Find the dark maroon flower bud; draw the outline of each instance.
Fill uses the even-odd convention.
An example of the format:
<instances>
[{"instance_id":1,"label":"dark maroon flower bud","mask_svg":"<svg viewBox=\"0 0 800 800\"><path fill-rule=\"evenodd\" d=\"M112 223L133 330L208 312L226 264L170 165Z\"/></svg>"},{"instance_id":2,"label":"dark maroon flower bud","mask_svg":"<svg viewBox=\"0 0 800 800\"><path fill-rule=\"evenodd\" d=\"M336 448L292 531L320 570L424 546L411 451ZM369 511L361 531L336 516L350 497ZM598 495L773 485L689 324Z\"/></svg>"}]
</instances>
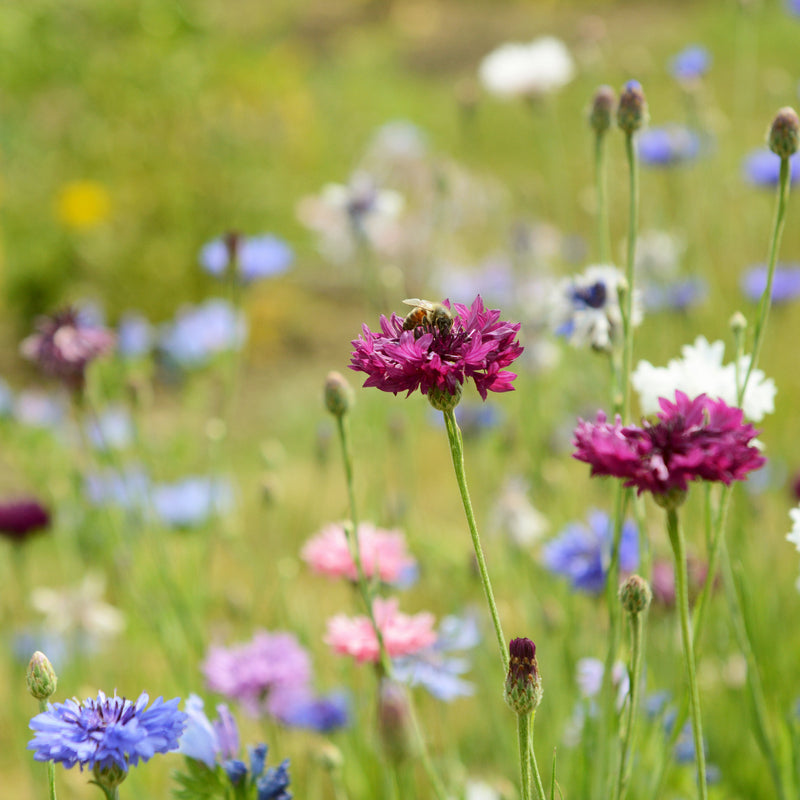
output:
<instances>
[{"instance_id":1,"label":"dark maroon flower bud","mask_svg":"<svg viewBox=\"0 0 800 800\"><path fill-rule=\"evenodd\" d=\"M23 541L35 532L50 526L50 513L36 499L22 499L0 503L0 534L17 542Z\"/></svg>"},{"instance_id":2,"label":"dark maroon flower bud","mask_svg":"<svg viewBox=\"0 0 800 800\"><path fill-rule=\"evenodd\" d=\"M788 158L797 152L800 141L800 120L795 110L790 107L784 107L778 111L771 125L768 135L768 145L773 152L782 158Z\"/></svg>"},{"instance_id":3,"label":"dark maroon flower bud","mask_svg":"<svg viewBox=\"0 0 800 800\"><path fill-rule=\"evenodd\" d=\"M509 644L510 659L508 672L505 684L504 698L508 706L519 715L530 714L538 707L541 701L543 692L538 667L535 656L536 649L533 641L526 638L514 638Z\"/></svg>"},{"instance_id":4,"label":"dark maroon flower bud","mask_svg":"<svg viewBox=\"0 0 800 800\"><path fill-rule=\"evenodd\" d=\"M591 104L589 115L589 121L590 125L597 135L602 135L610 128L612 119L612 114L616 100L616 95L612 87L605 85L601 85L596 91Z\"/></svg>"},{"instance_id":5,"label":"dark maroon flower bud","mask_svg":"<svg viewBox=\"0 0 800 800\"><path fill-rule=\"evenodd\" d=\"M617 111L617 124L622 131L629 135L643 127L648 122L648 111L647 104L641 84L633 80L626 83L621 94Z\"/></svg>"}]
</instances>

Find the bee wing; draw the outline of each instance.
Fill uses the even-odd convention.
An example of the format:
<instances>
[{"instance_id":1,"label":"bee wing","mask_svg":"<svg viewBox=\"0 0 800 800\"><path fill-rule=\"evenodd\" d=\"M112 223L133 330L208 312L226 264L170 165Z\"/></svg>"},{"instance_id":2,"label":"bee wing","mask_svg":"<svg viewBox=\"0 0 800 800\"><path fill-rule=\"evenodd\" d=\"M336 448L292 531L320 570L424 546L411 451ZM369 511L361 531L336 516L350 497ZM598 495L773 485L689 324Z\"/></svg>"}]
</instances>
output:
<instances>
[{"instance_id":1,"label":"bee wing","mask_svg":"<svg viewBox=\"0 0 800 800\"><path fill-rule=\"evenodd\" d=\"M435 307L435 305L429 301L423 299L416 298L412 299L407 299L403 300L403 303L411 306L421 308L427 311L432 311Z\"/></svg>"}]
</instances>

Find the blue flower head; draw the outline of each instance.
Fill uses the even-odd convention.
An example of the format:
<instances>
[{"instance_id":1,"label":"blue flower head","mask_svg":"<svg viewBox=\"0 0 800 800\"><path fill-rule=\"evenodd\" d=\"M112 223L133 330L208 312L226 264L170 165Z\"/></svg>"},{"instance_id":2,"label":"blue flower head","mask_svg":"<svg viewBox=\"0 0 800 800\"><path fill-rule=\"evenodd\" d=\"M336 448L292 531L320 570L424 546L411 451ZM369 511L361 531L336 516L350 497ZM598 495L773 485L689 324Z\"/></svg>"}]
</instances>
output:
<instances>
[{"instance_id":1,"label":"blue flower head","mask_svg":"<svg viewBox=\"0 0 800 800\"><path fill-rule=\"evenodd\" d=\"M178 709L179 697L165 703L159 696L147 710L148 696L145 692L134 702L115 695L110 698L100 691L96 699L89 698L80 704L74 699L61 703L48 703L47 710L33 717L29 726L36 734L27 747L34 752L34 760L61 762L67 769L77 765L101 771L115 770L127 773L129 765L137 766L139 760L147 761L156 753L164 753L178 748L179 740L187 721L187 715Z\"/></svg>"},{"instance_id":2,"label":"blue flower head","mask_svg":"<svg viewBox=\"0 0 800 800\"><path fill-rule=\"evenodd\" d=\"M305 688L300 690L283 692L281 697L275 697L275 715L284 725L327 733L345 726L350 722L350 704L348 696L342 692L334 692L327 695L318 696Z\"/></svg>"},{"instance_id":3,"label":"blue flower head","mask_svg":"<svg viewBox=\"0 0 800 800\"><path fill-rule=\"evenodd\" d=\"M678 80L683 82L699 79L707 73L711 65L712 59L707 49L698 45L690 45L670 59L669 67L671 74Z\"/></svg>"},{"instance_id":4,"label":"blue flower head","mask_svg":"<svg viewBox=\"0 0 800 800\"><path fill-rule=\"evenodd\" d=\"M778 185L781 158L769 149L761 148L750 153L743 162L742 170L745 180L755 186L770 188ZM795 184L800 177L800 153L797 153L789 158L790 168L790 184Z\"/></svg>"},{"instance_id":5,"label":"blue flower head","mask_svg":"<svg viewBox=\"0 0 800 800\"><path fill-rule=\"evenodd\" d=\"M117 329L117 352L123 359L134 359L148 355L153 346L155 337L153 328L149 321L141 314L134 312L126 312L119 321Z\"/></svg>"},{"instance_id":6,"label":"blue flower head","mask_svg":"<svg viewBox=\"0 0 800 800\"><path fill-rule=\"evenodd\" d=\"M230 511L234 502L232 486L226 481L218 478L199 476L191 476L174 483L159 484L153 487L151 499L156 515L164 525L177 528L187 528L196 527L202 524L215 514L220 515Z\"/></svg>"},{"instance_id":7,"label":"blue flower head","mask_svg":"<svg viewBox=\"0 0 800 800\"><path fill-rule=\"evenodd\" d=\"M651 128L640 133L637 142L637 152L643 164L655 167L666 167L678 165L695 159L700 154L700 138L697 133L683 126L671 124L664 126Z\"/></svg>"},{"instance_id":8,"label":"blue flower head","mask_svg":"<svg viewBox=\"0 0 800 800\"><path fill-rule=\"evenodd\" d=\"M774 273L771 294L771 300L773 304L787 303L800 297L800 264L778 264ZM766 289L767 277L767 266L762 264L746 270L741 279L741 289L745 296L752 302L759 302Z\"/></svg>"},{"instance_id":9,"label":"blue flower head","mask_svg":"<svg viewBox=\"0 0 800 800\"><path fill-rule=\"evenodd\" d=\"M595 510L589 513L588 524L577 522L567 525L556 538L547 543L544 549L544 565L553 572L568 577L574 589L597 594L604 589L613 538L613 522L605 513ZM638 532L635 523L629 520L624 523L621 536L619 557L620 569L624 572L632 572L637 568L639 559Z\"/></svg>"},{"instance_id":10,"label":"blue flower head","mask_svg":"<svg viewBox=\"0 0 800 800\"><path fill-rule=\"evenodd\" d=\"M212 770L219 756L222 760L233 759L239 748L239 738L237 725L227 706L223 704L217 705L218 718L212 723L205 714L203 701L199 696L192 694L184 704L188 718L188 723L179 743L179 752L189 758L202 762Z\"/></svg>"},{"instance_id":11,"label":"blue flower head","mask_svg":"<svg viewBox=\"0 0 800 800\"><path fill-rule=\"evenodd\" d=\"M695 305L702 303L708 297L708 284L704 279L697 277L691 277L668 283L647 283L642 288L642 301L645 308L650 312L666 310L684 311Z\"/></svg>"},{"instance_id":12,"label":"blue flower head","mask_svg":"<svg viewBox=\"0 0 800 800\"><path fill-rule=\"evenodd\" d=\"M244 283L250 283L256 280L281 274L289 269L294 258L293 251L286 242L270 234L249 237L245 237L235 233L230 233L225 236L209 242L201 249L199 260L202 267L209 273L217 277L224 277L234 264L237 270L237 278Z\"/></svg>"}]
</instances>

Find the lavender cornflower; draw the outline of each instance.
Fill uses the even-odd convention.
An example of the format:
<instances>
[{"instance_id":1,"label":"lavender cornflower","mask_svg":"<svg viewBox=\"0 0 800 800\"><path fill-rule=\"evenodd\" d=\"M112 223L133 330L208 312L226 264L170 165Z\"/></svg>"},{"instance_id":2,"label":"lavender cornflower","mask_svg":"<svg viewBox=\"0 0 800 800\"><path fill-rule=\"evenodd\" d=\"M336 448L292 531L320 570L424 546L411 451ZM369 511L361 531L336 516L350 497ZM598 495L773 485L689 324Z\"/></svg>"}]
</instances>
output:
<instances>
[{"instance_id":1,"label":"lavender cornflower","mask_svg":"<svg viewBox=\"0 0 800 800\"><path fill-rule=\"evenodd\" d=\"M308 686L298 689L288 689L275 692L272 697L271 712L276 719L288 727L299 728L316 731L320 733L328 733L347 725L350 720L350 701L346 693L339 691L324 695L316 695Z\"/></svg>"},{"instance_id":2,"label":"lavender cornflower","mask_svg":"<svg viewBox=\"0 0 800 800\"><path fill-rule=\"evenodd\" d=\"M780 264L775 268L771 293L771 301L773 305L785 303L800 298L800 264ZM766 288L767 278L767 267L762 264L748 269L742 276L740 285L743 293L751 302L759 302Z\"/></svg>"},{"instance_id":3,"label":"lavender cornflower","mask_svg":"<svg viewBox=\"0 0 800 800\"><path fill-rule=\"evenodd\" d=\"M543 559L546 567L554 573L563 575L569 579L573 589L596 594L602 592L605 586L613 539L613 523L607 514L595 509L588 514L588 524L577 522L568 524L556 537L544 546ZM623 525L619 550L620 568L622 572L631 572L638 567L639 559L638 529L635 523L629 519Z\"/></svg>"},{"instance_id":4,"label":"lavender cornflower","mask_svg":"<svg viewBox=\"0 0 800 800\"><path fill-rule=\"evenodd\" d=\"M213 722L205 715L203 699L192 693L184 704L187 715L187 725L179 743L179 752L187 757L204 763L210 769L214 769L218 759L225 760L234 758L239 750L239 737L237 723L225 703L217 706L218 718Z\"/></svg>"},{"instance_id":5,"label":"lavender cornflower","mask_svg":"<svg viewBox=\"0 0 800 800\"><path fill-rule=\"evenodd\" d=\"M63 422L66 412L65 405L59 397L37 390L25 390L18 393L14 400L13 417L17 422L30 427L48 429L56 429Z\"/></svg>"},{"instance_id":6,"label":"lavender cornflower","mask_svg":"<svg viewBox=\"0 0 800 800\"><path fill-rule=\"evenodd\" d=\"M690 45L670 59L669 68L672 75L681 83L690 83L703 77L708 71L712 62L711 55L707 49L699 45Z\"/></svg>"},{"instance_id":7,"label":"lavender cornflower","mask_svg":"<svg viewBox=\"0 0 800 800\"><path fill-rule=\"evenodd\" d=\"M156 515L163 524L175 528L190 528L199 526L214 515L220 515L229 511L233 506L233 491L230 483L221 479L204 476L190 476L174 483L166 483L153 486L151 492L151 502Z\"/></svg>"},{"instance_id":8,"label":"lavender cornflower","mask_svg":"<svg viewBox=\"0 0 800 800\"><path fill-rule=\"evenodd\" d=\"M88 419L84 425L87 437L92 447L101 452L106 452L125 449L131 444L134 434L133 422L127 410L121 406L112 406L100 412L96 417Z\"/></svg>"},{"instance_id":9,"label":"lavender cornflower","mask_svg":"<svg viewBox=\"0 0 800 800\"><path fill-rule=\"evenodd\" d=\"M85 372L89 363L113 349L115 336L107 329L87 323L75 308L67 308L52 315L39 318L36 324L36 332L22 341L20 348L21 354L38 365L42 371L59 379L72 391L81 391L85 384Z\"/></svg>"},{"instance_id":10,"label":"lavender cornflower","mask_svg":"<svg viewBox=\"0 0 800 800\"><path fill-rule=\"evenodd\" d=\"M199 259L200 265L209 273L217 277L225 277L232 269L236 269L236 278L243 283L249 283L264 278L280 275L288 270L294 258L293 251L285 241L271 234L263 234L255 236L244 236L233 231L204 245L200 252Z\"/></svg>"},{"instance_id":11,"label":"lavender cornflower","mask_svg":"<svg viewBox=\"0 0 800 800\"><path fill-rule=\"evenodd\" d=\"M654 167L666 167L675 166L693 160L700 154L701 142L699 135L695 132L681 125L672 124L659 127L654 127L642 132L638 137L636 145L638 154L643 164Z\"/></svg>"},{"instance_id":12,"label":"lavender cornflower","mask_svg":"<svg viewBox=\"0 0 800 800\"><path fill-rule=\"evenodd\" d=\"M49 527L51 520L49 511L35 498L24 498L22 499L0 502L0 535L16 543L20 543L26 540L35 533Z\"/></svg>"},{"instance_id":13,"label":"lavender cornflower","mask_svg":"<svg viewBox=\"0 0 800 800\"><path fill-rule=\"evenodd\" d=\"M645 283L641 289L642 305L647 311L652 312L667 310L684 311L705 301L709 292L708 283L701 277L691 277L664 284L654 283Z\"/></svg>"},{"instance_id":14,"label":"lavender cornflower","mask_svg":"<svg viewBox=\"0 0 800 800\"><path fill-rule=\"evenodd\" d=\"M48 703L47 710L33 717L29 726L36 733L26 748L34 751L34 760L60 762L68 769L76 765L93 769L95 780L103 786L113 788L126 777L129 767L138 765L140 760L146 762L156 753L165 753L178 748L180 737L187 723L187 715L178 709L179 697L166 702L159 696L148 709L149 696L143 692L135 702L116 695L110 698L100 691L96 699L89 698L82 703L70 698L64 703Z\"/></svg>"},{"instance_id":15,"label":"lavender cornflower","mask_svg":"<svg viewBox=\"0 0 800 800\"><path fill-rule=\"evenodd\" d=\"M120 318L117 328L117 352L123 359L133 359L142 357L149 354L155 342L155 335L153 327L146 317L136 312L127 312Z\"/></svg>"},{"instance_id":16,"label":"lavender cornflower","mask_svg":"<svg viewBox=\"0 0 800 800\"><path fill-rule=\"evenodd\" d=\"M779 156L766 148L761 148L750 153L744 160L742 168L745 180L755 186L773 188L778 185L781 160ZM794 155L789 158L791 184L795 184L800 177L800 153Z\"/></svg>"},{"instance_id":17,"label":"lavender cornflower","mask_svg":"<svg viewBox=\"0 0 800 800\"><path fill-rule=\"evenodd\" d=\"M14 396L8 384L4 379L0 378L0 419L10 416L12 414L14 405Z\"/></svg>"},{"instance_id":18,"label":"lavender cornflower","mask_svg":"<svg viewBox=\"0 0 800 800\"><path fill-rule=\"evenodd\" d=\"M84 493L87 500L92 506L113 506L129 510L144 510L147 506L147 499L151 486L150 478L141 466L130 464L124 466L121 471L109 470L87 474L84 480Z\"/></svg>"}]
</instances>

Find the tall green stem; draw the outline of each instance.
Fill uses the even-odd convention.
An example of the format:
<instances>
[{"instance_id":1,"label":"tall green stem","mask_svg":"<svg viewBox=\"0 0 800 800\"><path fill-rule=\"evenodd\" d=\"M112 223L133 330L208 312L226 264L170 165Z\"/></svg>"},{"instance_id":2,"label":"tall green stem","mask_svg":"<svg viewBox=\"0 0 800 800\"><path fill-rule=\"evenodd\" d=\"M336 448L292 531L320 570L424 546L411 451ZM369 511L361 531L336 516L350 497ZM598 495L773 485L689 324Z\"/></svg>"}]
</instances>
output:
<instances>
[{"instance_id":1,"label":"tall green stem","mask_svg":"<svg viewBox=\"0 0 800 800\"><path fill-rule=\"evenodd\" d=\"M56 800L55 775L55 765L53 761L48 761L47 764L48 788L48 794L49 800ZM43 713L47 711L47 706L48 704L46 700L40 700L39 705L40 711Z\"/></svg>"},{"instance_id":2,"label":"tall green stem","mask_svg":"<svg viewBox=\"0 0 800 800\"><path fill-rule=\"evenodd\" d=\"M531 770L534 786L536 790L536 795L538 800L547 800L547 796L544 789L543 783L541 779L535 754L534 741L534 733L535 711L531 714L529 727Z\"/></svg>"},{"instance_id":3,"label":"tall green stem","mask_svg":"<svg viewBox=\"0 0 800 800\"><path fill-rule=\"evenodd\" d=\"M675 560L676 592L676 599L679 609L684 655L688 678L692 728L694 743L697 772L699 796L700 800L707 800L706 764L703 743L701 712L689 608L687 563L684 537L676 508L667 508L667 528Z\"/></svg>"},{"instance_id":4,"label":"tall green stem","mask_svg":"<svg viewBox=\"0 0 800 800\"><path fill-rule=\"evenodd\" d=\"M626 133L625 146L629 172L629 221L627 241L626 275L627 291L624 301L623 315L624 325L624 339L621 382L622 402L622 416L623 422L627 421L630 413L630 381L633 353L633 319L634 271L638 222L639 187L638 174L638 165L635 150L633 133Z\"/></svg>"},{"instance_id":5,"label":"tall green stem","mask_svg":"<svg viewBox=\"0 0 800 800\"><path fill-rule=\"evenodd\" d=\"M596 210L597 240L598 254L601 263L606 264L610 263L610 242L607 195L605 159L605 132L597 132L595 136L595 149L594 153L595 165Z\"/></svg>"},{"instance_id":6,"label":"tall green stem","mask_svg":"<svg viewBox=\"0 0 800 800\"><path fill-rule=\"evenodd\" d=\"M531 787L531 754L530 715L524 713L517 715L518 742L519 750L521 796L522 800L532 800Z\"/></svg>"},{"instance_id":7,"label":"tall green stem","mask_svg":"<svg viewBox=\"0 0 800 800\"><path fill-rule=\"evenodd\" d=\"M443 411L450 446L452 459L466 517L477 561L479 572L495 630L497 641L500 651L504 675L507 671L509 659L507 644L504 637L496 605L472 506L465 473L462 436L453 409Z\"/></svg>"}]
</instances>

